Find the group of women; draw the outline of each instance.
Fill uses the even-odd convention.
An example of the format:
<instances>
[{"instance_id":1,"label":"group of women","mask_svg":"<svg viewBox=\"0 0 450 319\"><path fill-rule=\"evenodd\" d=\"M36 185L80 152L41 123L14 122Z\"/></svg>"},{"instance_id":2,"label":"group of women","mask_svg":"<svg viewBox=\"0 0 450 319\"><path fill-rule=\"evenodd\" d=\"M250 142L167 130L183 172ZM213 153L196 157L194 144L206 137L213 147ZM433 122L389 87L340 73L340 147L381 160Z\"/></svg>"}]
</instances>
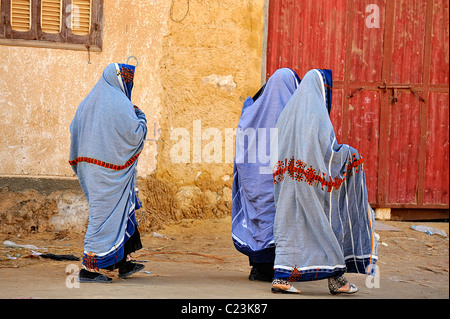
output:
<instances>
[{"instance_id":1,"label":"group of women","mask_svg":"<svg viewBox=\"0 0 450 319\"><path fill-rule=\"evenodd\" d=\"M276 71L253 98L248 97L244 103L237 130L232 197L232 239L236 249L248 256L251 269L249 279L272 282L272 292L300 293L291 282L327 279L330 293L354 293L359 290L342 275L346 272L373 274L377 255L377 243L374 237L374 216L368 202L363 159L356 149L344 144L338 144L330 117L332 101L332 74L330 70L315 69L308 72L302 79L292 70L285 68ZM71 137L70 162L89 204L89 220L84 243L83 268L79 274L79 282L110 282L111 278L99 272L99 269L118 270L120 278L125 278L145 267L130 259L130 254L142 247L134 211L139 203L135 190L137 161L144 146L147 130L145 114L131 102L135 66L114 63L107 66L97 84L79 106L70 127Z\"/></svg>"},{"instance_id":2,"label":"group of women","mask_svg":"<svg viewBox=\"0 0 450 319\"><path fill-rule=\"evenodd\" d=\"M272 281L272 292L301 293L291 282L328 279L328 289L333 294L344 293L349 294L357 292L359 287L347 281L343 274L347 272L374 274L378 245L374 235L374 214L368 202L363 159L355 148L344 144L338 144L330 117L332 101L332 70L315 69L308 71L301 81L293 70L284 68L276 71L256 95L245 100L236 135L236 153L234 165L232 219L232 239L237 250L248 256L251 269L249 280ZM266 153L270 149L270 162Z\"/></svg>"}]
</instances>

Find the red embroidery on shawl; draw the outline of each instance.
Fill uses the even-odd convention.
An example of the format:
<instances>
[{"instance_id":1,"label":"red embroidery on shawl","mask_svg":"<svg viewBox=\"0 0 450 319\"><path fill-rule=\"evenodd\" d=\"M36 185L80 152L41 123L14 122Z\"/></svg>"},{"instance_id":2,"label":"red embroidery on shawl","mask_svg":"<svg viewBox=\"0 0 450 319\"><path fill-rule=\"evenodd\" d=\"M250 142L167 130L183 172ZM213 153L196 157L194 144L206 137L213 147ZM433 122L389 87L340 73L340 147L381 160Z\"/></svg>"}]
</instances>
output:
<instances>
[{"instance_id":1,"label":"red embroidery on shawl","mask_svg":"<svg viewBox=\"0 0 450 319\"><path fill-rule=\"evenodd\" d=\"M119 73L122 77L124 81L124 82L128 83L132 83L134 78L134 73L132 69L126 67L122 67L122 69L120 73Z\"/></svg>"},{"instance_id":2,"label":"red embroidery on shawl","mask_svg":"<svg viewBox=\"0 0 450 319\"><path fill-rule=\"evenodd\" d=\"M116 170L121 170L126 168L132 165L138 158L140 154L139 152L138 154L133 157L129 160L123 165L117 165L105 162L95 159L87 157L79 157L74 160L68 162L72 166L76 165L80 162L85 162L111 169Z\"/></svg>"},{"instance_id":3,"label":"red embroidery on shawl","mask_svg":"<svg viewBox=\"0 0 450 319\"><path fill-rule=\"evenodd\" d=\"M292 272L287 279L287 281L291 282L295 282L300 280L298 279L302 276L302 272L298 269L296 265L295 265L293 270Z\"/></svg>"},{"instance_id":4,"label":"red embroidery on shawl","mask_svg":"<svg viewBox=\"0 0 450 319\"><path fill-rule=\"evenodd\" d=\"M308 165L299 159L297 160L292 156L288 162L287 158L283 161L278 161L275 167L273 175L275 185L284 180L284 175L287 171L288 176L292 179L299 182L305 182L315 187L321 184L321 190L324 190L324 187L327 187L327 192L331 192L333 188L338 191L345 179L353 175L353 168L356 168L355 173L363 171L364 158L356 159L356 152L350 158L342 178L335 176L334 179L330 176L326 180L326 174L324 173L320 174L320 172L311 166L307 167Z\"/></svg>"},{"instance_id":5,"label":"red embroidery on shawl","mask_svg":"<svg viewBox=\"0 0 450 319\"><path fill-rule=\"evenodd\" d=\"M317 271L315 276L314 280L316 280L320 270L320 268L317 268L316 271Z\"/></svg>"},{"instance_id":6,"label":"red embroidery on shawl","mask_svg":"<svg viewBox=\"0 0 450 319\"><path fill-rule=\"evenodd\" d=\"M97 270L98 269L97 264L97 258L95 253L89 252L90 253L85 253L83 257L83 265L84 265L89 269L93 269Z\"/></svg>"}]
</instances>

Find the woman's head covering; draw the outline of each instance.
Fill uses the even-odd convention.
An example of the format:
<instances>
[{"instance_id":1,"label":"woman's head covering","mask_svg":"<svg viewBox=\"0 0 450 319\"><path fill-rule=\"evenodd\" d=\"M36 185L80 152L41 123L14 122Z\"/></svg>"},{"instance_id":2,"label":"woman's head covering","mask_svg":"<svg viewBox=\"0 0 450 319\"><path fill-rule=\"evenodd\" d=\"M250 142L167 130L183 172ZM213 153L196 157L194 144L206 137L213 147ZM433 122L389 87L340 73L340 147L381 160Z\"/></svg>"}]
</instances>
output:
<instances>
[{"instance_id":1,"label":"woman's head covering","mask_svg":"<svg viewBox=\"0 0 450 319\"><path fill-rule=\"evenodd\" d=\"M133 86L134 72L135 67L132 65L112 63L105 68L100 79L84 100L80 103L70 127L71 135L71 150L70 157L71 161L79 157L87 157L92 158L116 165L123 165L131 158L139 153L144 146L145 135L134 133L144 131L139 129L144 123L140 120L130 99Z\"/></svg>"},{"instance_id":2,"label":"woman's head covering","mask_svg":"<svg viewBox=\"0 0 450 319\"><path fill-rule=\"evenodd\" d=\"M107 83L116 88L120 90L131 100L131 94L133 86L135 67L134 65L113 63L106 67L103 73L103 77Z\"/></svg>"},{"instance_id":3,"label":"woman's head covering","mask_svg":"<svg viewBox=\"0 0 450 319\"><path fill-rule=\"evenodd\" d=\"M326 69L318 69L315 71L319 72L322 77L323 83L324 93L327 109L329 114L331 113L332 99L332 91L333 87L332 76L332 70Z\"/></svg>"}]
</instances>

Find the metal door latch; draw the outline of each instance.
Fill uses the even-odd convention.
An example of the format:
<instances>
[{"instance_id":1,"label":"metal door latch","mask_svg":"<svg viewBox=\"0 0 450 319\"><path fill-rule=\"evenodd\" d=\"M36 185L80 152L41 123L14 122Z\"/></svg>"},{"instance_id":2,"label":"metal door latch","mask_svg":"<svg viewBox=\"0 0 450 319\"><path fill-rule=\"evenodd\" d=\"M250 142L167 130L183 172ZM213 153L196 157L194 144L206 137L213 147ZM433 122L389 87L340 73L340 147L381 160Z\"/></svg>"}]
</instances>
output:
<instances>
[{"instance_id":1,"label":"metal door latch","mask_svg":"<svg viewBox=\"0 0 450 319\"><path fill-rule=\"evenodd\" d=\"M418 91L409 85L388 85L385 81L384 84L380 86L377 87L385 92L389 89L393 89L393 93L392 102L397 104L398 100L398 90L408 90L412 92L419 100L421 102L425 102L425 99L420 95Z\"/></svg>"}]
</instances>

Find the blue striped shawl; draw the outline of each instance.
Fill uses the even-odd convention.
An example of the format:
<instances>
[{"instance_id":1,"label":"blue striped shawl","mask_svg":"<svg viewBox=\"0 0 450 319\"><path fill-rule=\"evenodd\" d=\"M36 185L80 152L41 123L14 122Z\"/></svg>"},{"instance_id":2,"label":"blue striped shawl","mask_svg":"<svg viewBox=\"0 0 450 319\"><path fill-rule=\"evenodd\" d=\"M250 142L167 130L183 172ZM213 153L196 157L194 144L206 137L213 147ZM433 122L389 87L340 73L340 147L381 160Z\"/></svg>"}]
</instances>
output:
<instances>
[{"instance_id":1,"label":"blue striped shawl","mask_svg":"<svg viewBox=\"0 0 450 319\"><path fill-rule=\"evenodd\" d=\"M368 201L363 161L357 150L347 145L337 143L329 114L331 107L331 70L311 70L306 74L298 88L280 115L276 126L278 130L278 145L272 145L271 158L275 186L274 193L276 212L274 227L274 237L276 246L275 269L275 277L292 281L305 281L337 276L347 272L369 273L373 274L377 257L377 242L374 236L374 215Z\"/></svg>"},{"instance_id":2,"label":"blue striped shawl","mask_svg":"<svg viewBox=\"0 0 450 319\"><path fill-rule=\"evenodd\" d=\"M273 185L269 154L270 148L270 139L273 134L273 130L279 115L297 87L300 80L293 70L284 68L276 71L269 79L256 101L249 97L244 103L236 134L236 145L234 165L234 172L232 194L232 234L233 242L238 251L249 256L252 261L260 263L267 262L273 262L274 257L273 224L275 212L273 193Z\"/></svg>"},{"instance_id":3,"label":"blue striped shawl","mask_svg":"<svg viewBox=\"0 0 450 319\"><path fill-rule=\"evenodd\" d=\"M147 131L145 114L139 109L134 107L130 100L134 70L134 65L110 64L105 69L102 76L96 85L79 106L70 127L71 137L70 162L74 171L78 177L80 185L89 203L89 221L85 237L83 264L90 268L103 268L114 264L124 257L124 244L134 232L137 225L134 214L136 199L135 193L137 157L143 148Z\"/></svg>"}]
</instances>

